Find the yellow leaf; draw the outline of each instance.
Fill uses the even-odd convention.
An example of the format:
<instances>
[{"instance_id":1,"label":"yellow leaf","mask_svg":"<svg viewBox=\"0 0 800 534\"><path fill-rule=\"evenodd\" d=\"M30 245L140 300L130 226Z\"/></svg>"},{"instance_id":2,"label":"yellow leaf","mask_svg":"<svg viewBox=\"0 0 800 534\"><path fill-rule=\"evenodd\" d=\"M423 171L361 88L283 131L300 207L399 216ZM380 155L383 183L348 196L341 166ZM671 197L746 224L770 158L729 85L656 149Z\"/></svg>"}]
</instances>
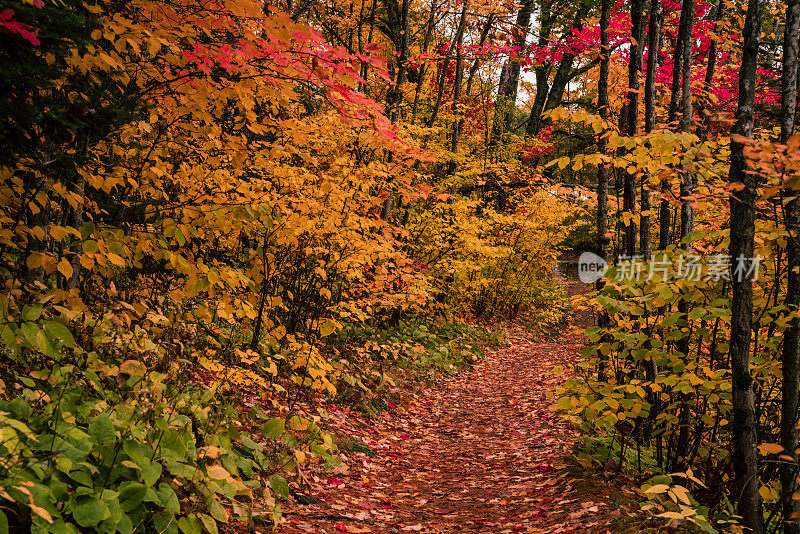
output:
<instances>
[{"instance_id":1,"label":"yellow leaf","mask_svg":"<svg viewBox=\"0 0 800 534\"><path fill-rule=\"evenodd\" d=\"M49 512L43 508L38 506L31 502L29 506L32 512L46 520L49 523L53 523L53 520Z\"/></svg>"},{"instance_id":2,"label":"yellow leaf","mask_svg":"<svg viewBox=\"0 0 800 534\"><path fill-rule=\"evenodd\" d=\"M759 449L762 454L778 454L784 451L784 449L781 445L773 443L766 444L762 444L758 446Z\"/></svg>"},{"instance_id":3,"label":"yellow leaf","mask_svg":"<svg viewBox=\"0 0 800 534\"><path fill-rule=\"evenodd\" d=\"M327 336L331 334L335 331L336 327L335 322L329 319L323 322L320 327L319 330L321 336Z\"/></svg>"},{"instance_id":4,"label":"yellow leaf","mask_svg":"<svg viewBox=\"0 0 800 534\"><path fill-rule=\"evenodd\" d=\"M208 446L200 448L199 453L200 451L199 457L205 458L216 459L219 455L219 448L215 446Z\"/></svg>"},{"instance_id":5,"label":"yellow leaf","mask_svg":"<svg viewBox=\"0 0 800 534\"><path fill-rule=\"evenodd\" d=\"M207 473L210 478L217 480L222 480L226 479L230 477L230 473L223 467L217 464L207 467Z\"/></svg>"},{"instance_id":6,"label":"yellow leaf","mask_svg":"<svg viewBox=\"0 0 800 534\"><path fill-rule=\"evenodd\" d=\"M140 376L146 374L146 369L145 365L141 362L134 360L125 360L120 366L120 371L131 375L135 375Z\"/></svg>"},{"instance_id":7,"label":"yellow leaf","mask_svg":"<svg viewBox=\"0 0 800 534\"><path fill-rule=\"evenodd\" d=\"M73 269L70 263L66 258L62 258L58 264L57 268L60 273L67 279L71 278L73 274Z\"/></svg>"},{"instance_id":8,"label":"yellow leaf","mask_svg":"<svg viewBox=\"0 0 800 534\"><path fill-rule=\"evenodd\" d=\"M27 267L32 270L43 267L44 261L44 255L41 253L35 252L30 254L27 258L26 263Z\"/></svg>"}]
</instances>

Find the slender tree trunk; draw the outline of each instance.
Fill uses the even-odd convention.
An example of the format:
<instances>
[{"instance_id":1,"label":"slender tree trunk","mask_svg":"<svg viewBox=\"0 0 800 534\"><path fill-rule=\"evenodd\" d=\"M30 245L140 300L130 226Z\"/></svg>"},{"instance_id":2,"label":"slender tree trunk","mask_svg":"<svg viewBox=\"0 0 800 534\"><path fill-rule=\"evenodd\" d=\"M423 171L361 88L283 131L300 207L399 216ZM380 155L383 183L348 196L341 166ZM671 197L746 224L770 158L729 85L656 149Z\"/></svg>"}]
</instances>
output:
<instances>
[{"instance_id":1,"label":"slender tree trunk","mask_svg":"<svg viewBox=\"0 0 800 534\"><path fill-rule=\"evenodd\" d=\"M710 112L704 108L709 101L708 96L711 92L711 88L715 74L718 52L718 45L716 40L712 40L709 46L707 64L704 80L704 90L703 103L700 111L701 131L697 133L701 139L705 138L709 130L709 120L711 116ZM724 0L718 0L714 16L714 32L717 33L724 11Z\"/></svg>"},{"instance_id":2,"label":"slender tree trunk","mask_svg":"<svg viewBox=\"0 0 800 534\"><path fill-rule=\"evenodd\" d=\"M499 137L505 132L509 130L513 120L519 81L520 69L519 57L515 58L509 58L503 68L505 76L501 76L501 81L498 91L496 111L492 132L492 137ZM534 6L534 0L523 0L518 12L514 32L513 46L518 48L518 54L523 55L529 30L531 16Z\"/></svg>"},{"instance_id":3,"label":"slender tree trunk","mask_svg":"<svg viewBox=\"0 0 800 534\"><path fill-rule=\"evenodd\" d=\"M797 427L800 402L800 321L794 317L785 333L782 350L782 375L781 444L785 450L784 454L790 455L797 461L798 436ZM788 0L783 48L783 59L780 142L785 144L794 133L797 101L798 57L800 38L800 0ZM785 196L793 198L783 207L787 233L787 259L788 283L785 304L789 312L796 313L800 307L800 259L800 204L794 191L785 191ZM784 530L785 534L800 534L800 524L797 516L800 511L800 503L792 497L797 489L797 474L793 465L784 464L780 476L782 486Z\"/></svg>"},{"instance_id":4,"label":"slender tree trunk","mask_svg":"<svg viewBox=\"0 0 800 534\"><path fill-rule=\"evenodd\" d=\"M456 31L455 41L450 46L442 65L442 69L437 94L437 99L430 117L427 123L428 128L429 127L433 126L438 116L442 101L445 87L446 75L450 60L455 47L455 42L462 40L465 29L466 15L466 7L462 11L458 27Z\"/></svg>"},{"instance_id":5,"label":"slender tree trunk","mask_svg":"<svg viewBox=\"0 0 800 534\"><path fill-rule=\"evenodd\" d=\"M72 188L72 192L81 198L74 208L70 210L68 225L79 231L84 221L84 208L85 180L83 175L78 173ZM83 252L83 240L77 238L70 247L71 256L69 260L74 273L67 282L67 288L72 289L76 288L79 282L82 266L80 262L81 256Z\"/></svg>"},{"instance_id":6,"label":"slender tree trunk","mask_svg":"<svg viewBox=\"0 0 800 534\"><path fill-rule=\"evenodd\" d=\"M752 139L754 124L754 104L757 60L762 22L763 0L749 0L743 35L744 40L739 78L739 92L735 123L732 129L730 183L743 184L742 190L732 192L730 196L730 245L732 290L730 346L729 350L732 376L732 460L735 477L735 495L738 499L737 512L742 518L742 524L756 534L764 533L762 506L759 492L757 424L753 380L750 369L750 351L753 317L753 301L752 275L736 268L743 263L748 267L754 253L756 185L755 176L748 171L742 143L736 140L735 135Z\"/></svg>"},{"instance_id":7,"label":"slender tree trunk","mask_svg":"<svg viewBox=\"0 0 800 534\"><path fill-rule=\"evenodd\" d=\"M611 0L601 0L600 31L600 70L598 82L598 98L597 105L601 118L607 121L609 117L609 100L608 95L610 56L609 35L609 22L611 6ZM608 167L601 163L598 167L598 180L597 193L598 197L597 210L597 247L598 255L607 261L609 260L608 216L608 197L609 175ZM598 365L598 380L604 380L607 363L605 356L601 355ZM605 128L598 140L598 151L602 154L607 154L607 141ZM598 327L606 327L611 322L607 313L600 311L597 320ZM605 285L602 279L597 281L596 287L599 292Z\"/></svg>"},{"instance_id":8,"label":"slender tree trunk","mask_svg":"<svg viewBox=\"0 0 800 534\"><path fill-rule=\"evenodd\" d=\"M370 16L370 27L367 39L367 44L371 44L372 42L376 18L377 0L373 0ZM359 87L360 92L364 92L368 86L366 82L369 68L369 63L362 61L360 69L360 75L364 82L360 82ZM359 30L359 52L363 53L363 45L361 42L361 35Z\"/></svg>"},{"instance_id":9,"label":"slender tree trunk","mask_svg":"<svg viewBox=\"0 0 800 534\"><path fill-rule=\"evenodd\" d=\"M670 101L668 115L668 122L671 127L677 119L681 85L681 76L683 71L682 64L684 55L683 49L686 39L686 21L683 15L684 12L682 8L678 31L676 38L675 49L673 58L672 77Z\"/></svg>"},{"instance_id":10,"label":"slender tree trunk","mask_svg":"<svg viewBox=\"0 0 800 534\"><path fill-rule=\"evenodd\" d=\"M451 149L454 159L457 154L460 135L461 118L461 87L463 79L463 55L462 48L464 31L460 31L456 43L456 68L454 84L453 102L454 122L453 120L451 139ZM466 13L468 9L469 1L465 0L463 5L461 17L464 22L466 17ZM450 162L448 170L449 174L455 173L457 165L455 159Z\"/></svg>"},{"instance_id":11,"label":"slender tree trunk","mask_svg":"<svg viewBox=\"0 0 800 534\"><path fill-rule=\"evenodd\" d=\"M410 0L402 0L401 21L401 27L398 54L398 68L395 85L391 93L390 108L390 119L393 124L399 120L403 98L403 91L402 87L405 83L407 79L408 59L410 54L409 47L409 18Z\"/></svg>"},{"instance_id":12,"label":"slender tree trunk","mask_svg":"<svg viewBox=\"0 0 800 534\"><path fill-rule=\"evenodd\" d=\"M693 124L693 116L691 98L692 43L692 36L694 13L694 0L683 0L681 12L681 25L685 27L683 44L681 48L682 54L681 116L679 128L683 131L691 131ZM689 198L693 193L694 188L692 172L682 173L681 192L682 201L681 210L681 239L685 238L693 229L694 219L694 209ZM688 242L684 247L689 247Z\"/></svg>"},{"instance_id":13,"label":"slender tree trunk","mask_svg":"<svg viewBox=\"0 0 800 534\"><path fill-rule=\"evenodd\" d=\"M403 96L403 86L406 82L409 53L409 18L410 0L402 0L401 19L400 18L401 27L399 45L398 69L396 77L396 83L394 87L387 96L389 103L389 115L391 123L394 124L400 119ZM384 201L380 218L387 221L391 212L394 199L393 194L390 188L387 197ZM389 162L393 156L390 152ZM389 183L394 179L389 178Z\"/></svg>"},{"instance_id":14,"label":"slender tree trunk","mask_svg":"<svg viewBox=\"0 0 800 534\"><path fill-rule=\"evenodd\" d=\"M609 34L610 0L601 0L600 31L600 51L601 55L599 71L597 106L602 119L607 121L609 117L609 103L608 92L610 57ZM602 163L598 165L597 208L597 245L598 255L607 261L609 256L608 221L608 194L609 176L608 167ZM598 139L598 151L602 154L606 154L608 142L604 130ZM598 290L602 289L602 283L598 281Z\"/></svg>"},{"instance_id":15,"label":"slender tree trunk","mask_svg":"<svg viewBox=\"0 0 800 534\"><path fill-rule=\"evenodd\" d=\"M470 68L466 85L464 96L468 98L471 94L475 76L479 67L479 58L476 57L473 61L473 63ZM481 35L478 46L479 48L483 46L487 38L495 19L496 15L495 13L491 13L488 17ZM463 114L460 114L458 122L458 128L459 134L463 129L464 119Z\"/></svg>"},{"instance_id":16,"label":"slender tree trunk","mask_svg":"<svg viewBox=\"0 0 800 534\"><path fill-rule=\"evenodd\" d=\"M419 100L428 65L427 62L420 66L412 109L412 124L416 123L418 111ZM421 50L422 54L427 54L433 30L437 5L437 0L432 0L431 2L429 18L426 27L426 31Z\"/></svg>"},{"instance_id":17,"label":"slender tree trunk","mask_svg":"<svg viewBox=\"0 0 800 534\"><path fill-rule=\"evenodd\" d=\"M684 41L681 48L682 56L682 75L681 98L681 108L682 112L680 128L684 131L691 131L693 123L693 118L691 98L692 45L693 40L692 38L694 15L694 0L684 0L682 5L681 14L681 25L685 25L684 36Z\"/></svg>"},{"instance_id":18,"label":"slender tree trunk","mask_svg":"<svg viewBox=\"0 0 800 534\"><path fill-rule=\"evenodd\" d=\"M655 88L655 81L661 38L661 0L651 0L649 11L648 38L648 57L646 71L644 94L645 116L645 133L651 133L655 127L656 117ZM649 179L647 175L642 185L641 200L641 207L640 250L645 260L650 259L651 253L651 196Z\"/></svg>"},{"instance_id":19,"label":"slender tree trunk","mask_svg":"<svg viewBox=\"0 0 800 534\"><path fill-rule=\"evenodd\" d=\"M630 58L628 74L628 98L627 135L632 137L637 135L638 130L639 90L640 86L639 77L641 69L643 41L643 26L642 21L644 6L644 0L631 0L631 33ZM623 210L634 215L636 209L636 174L625 171L624 183ZM637 243L636 224L631 219L625 227L625 253L632 258L636 253Z\"/></svg>"},{"instance_id":20,"label":"slender tree trunk","mask_svg":"<svg viewBox=\"0 0 800 534\"><path fill-rule=\"evenodd\" d=\"M479 58L476 56L470 69L466 86L465 93L466 97L470 95L472 90L475 75L479 67ZM496 17L496 13L490 13L487 19L478 44L478 48L481 48L485 43Z\"/></svg>"}]
</instances>

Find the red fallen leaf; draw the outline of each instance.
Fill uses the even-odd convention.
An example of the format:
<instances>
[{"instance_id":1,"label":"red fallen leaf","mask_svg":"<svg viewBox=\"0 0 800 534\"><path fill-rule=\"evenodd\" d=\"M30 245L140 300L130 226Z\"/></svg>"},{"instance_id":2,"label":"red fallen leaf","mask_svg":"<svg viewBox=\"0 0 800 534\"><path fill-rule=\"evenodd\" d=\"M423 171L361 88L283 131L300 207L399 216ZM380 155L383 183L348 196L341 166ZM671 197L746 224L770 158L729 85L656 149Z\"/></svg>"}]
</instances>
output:
<instances>
[{"instance_id":1,"label":"red fallen leaf","mask_svg":"<svg viewBox=\"0 0 800 534\"><path fill-rule=\"evenodd\" d=\"M339 524L334 525L334 528L339 531L346 532L347 530L347 526L341 523L337 523Z\"/></svg>"},{"instance_id":2,"label":"red fallen leaf","mask_svg":"<svg viewBox=\"0 0 800 534\"><path fill-rule=\"evenodd\" d=\"M339 486L340 485L344 485L345 483L343 480L334 478L330 478L327 480L328 484Z\"/></svg>"},{"instance_id":3,"label":"red fallen leaf","mask_svg":"<svg viewBox=\"0 0 800 534\"><path fill-rule=\"evenodd\" d=\"M525 529L525 527L518 525L511 528L513 529L511 530L516 531L520 531Z\"/></svg>"}]
</instances>

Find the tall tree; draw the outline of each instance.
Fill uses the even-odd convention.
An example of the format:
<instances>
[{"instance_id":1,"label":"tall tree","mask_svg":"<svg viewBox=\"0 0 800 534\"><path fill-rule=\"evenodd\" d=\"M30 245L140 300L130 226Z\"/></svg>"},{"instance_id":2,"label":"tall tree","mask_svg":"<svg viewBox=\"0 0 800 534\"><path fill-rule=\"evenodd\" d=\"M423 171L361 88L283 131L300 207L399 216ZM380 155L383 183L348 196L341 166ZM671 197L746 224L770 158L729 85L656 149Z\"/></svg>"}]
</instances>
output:
<instances>
[{"instance_id":1,"label":"tall tree","mask_svg":"<svg viewBox=\"0 0 800 534\"><path fill-rule=\"evenodd\" d=\"M708 132L708 124L711 114L704 109L712 90L712 86L716 70L718 54L718 44L716 39L712 39L709 45L707 64L703 85L704 96L699 109L701 124L698 135L702 140ZM724 11L724 0L718 0L714 13L714 34L719 31Z\"/></svg>"},{"instance_id":2,"label":"tall tree","mask_svg":"<svg viewBox=\"0 0 800 534\"><path fill-rule=\"evenodd\" d=\"M800 405L800 321L794 317L784 334L782 353L782 378L781 443L786 453L797 460L798 436L797 432L798 412ZM783 48L781 90L781 124L780 141L785 144L794 133L796 113L798 73L798 45L800 37L800 0L788 0L787 5ZM790 312L795 313L800 309L800 227L800 205L795 192L785 191L784 196L789 198L784 207L784 215L787 234L787 291L784 304ZM781 470L784 527L787 534L800 534L800 526L798 522L799 502L792 497L797 488L796 478L797 474L793 464L784 464Z\"/></svg>"},{"instance_id":3,"label":"tall tree","mask_svg":"<svg viewBox=\"0 0 800 534\"><path fill-rule=\"evenodd\" d=\"M648 56L646 70L644 94L645 116L645 133L651 133L655 127L656 117L655 82L661 39L661 0L651 0L649 10L648 37ZM645 179L642 184L641 201L640 249L644 259L649 259L651 255L651 229L650 225L651 195L649 184L649 179Z\"/></svg>"},{"instance_id":4,"label":"tall tree","mask_svg":"<svg viewBox=\"0 0 800 534\"><path fill-rule=\"evenodd\" d=\"M762 22L763 0L749 0L743 33L743 46L738 87L738 102L732 134L729 182L736 185L730 197L730 248L732 283L731 326L729 351L731 368L733 413L732 426L732 460L735 477L735 493L738 497L737 510L744 526L756 534L764 533L762 506L759 491L757 419L752 375L750 369L750 352L753 317L753 295L752 272L742 266L749 267L754 254L756 186L755 175L748 171L742 138L753 138L757 64Z\"/></svg>"},{"instance_id":5,"label":"tall tree","mask_svg":"<svg viewBox=\"0 0 800 534\"><path fill-rule=\"evenodd\" d=\"M467 12L466 3L462 5L462 9L455 35L455 39L451 42L444 59L442 63L441 72L438 82L437 97L431 114L427 122L427 126L430 127L435 123L439 113L444 94L449 64L457 42L462 41L464 33L466 29L466 16Z\"/></svg>"},{"instance_id":6,"label":"tall tree","mask_svg":"<svg viewBox=\"0 0 800 534\"><path fill-rule=\"evenodd\" d=\"M409 52L409 20L410 0L403 0L400 6L396 0L387 0L387 11L390 25L392 26L397 56L397 70L394 84L387 93L388 116L393 124L399 119L403 97L402 86L407 81ZM398 26L393 26L395 20Z\"/></svg>"},{"instance_id":7,"label":"tall tree","mask_svg":"<svg viewBox=\"0 0 800 534\"><path fill-rule=\"evenodd\" d=\"M607 121L609 116L609 101L608 94L610 57L609 34L610 0L601 0L600 31L600 60L598 86L598 97L597 104L599 113L603 120ZM602 163L598 165L597 206L597 245L598 255L607 261L609 256L608 221L608 196L609 176L608 167ZM598 151L602 154L606 154L608 141L603 131L598 139ZM602 289L602 282L598 280L598 289Z\"/></svg>"},{"instance_id":8,"label":"tall tree","mask_svg":"<svg viewBox=\"0 0 800 534\"><path fill-rule=\"evenodd\" d=\"M437 8L437 0L432 0L431 2L429 15L427 23L421 51L422 55L427 54L435 24L435 19ZM428 63L424 63L420 66L418 74L414 100L412 108L412 123L416 123L421 92L427 71Z\"/></svg>"},{"instance_id":9,"label":"tall tree","mask_svg":"<svg viewBox=\"0 0 800 534\"><path fill-rule=\"evenodd\" d=\"M464 66L462 45L463 43L463 31L458 33L456 45L456 61L453 100L453 108L454 118L452 126L450 149L454 156L457 154L460 134L461 118L461 95ZM464 0L462 8L461 18L462 22L465 21L469 4L469 0ZM456 164L455 159L450 162L448 172L452 174L456 168Z\"/></svg>"},{"instance_id":10,"label":"tall tree","mask_svg":"<svg viewBox=\"0 0 800 534\"><path fill-rule=\"evenodd\" d=\"M683 131L690 131L693 124L692 118L693 116L691 98L692 43L692 36L694 13L694 0L683 0L680 25L683 29L683 42L681 46L681 57L682 74L679 129ZM691 232L694 222L694 209L689 198L694 192L693 176L691 172L683 172L681 186L681 229L680 234L681 240Z\"/></svg>"},{"instance_id":11,"label":"tall tree","mask_svg":"<svg viewBox=\"0 0 800 534\"><path fill-rule=\"evenodd\" d=\"M691 56L691 27L693 19L693 0L685 0L682 5L673 58L671 90L667 121L670 127L681 126L675 123L679 118L680 105L685 103L685 99L681 99L683 85L682 76L686 70L684 66L684 61ZM670 224L671 220L670 213L671 209L669 198L673 194L669 182L664 181L661 188L662 198L660 205L659 224L659 249L665 249L670 243ZM682 180L681 187L681 196L683 196L686 181ZM685 209L691 208L684 202L682 206L682 217ZM688 55L684 49L689 48ZM687 65L690 73L691 65ZM687 83L690 81L687 76Z\"/></svg>"},{"instance_id":12,"label":"tall tree","mask_svg":"<svg viewBox=\"0 0 800 534\"><path fill-rule=\"evenodd\" d=\"M493 126L492 137L499 137L504 132L509 130L513 121L521 67L519 60L523 55L529 30L531 16L534 6L534 0L524 0L520 6L513 32L512 44L517 50L517 56L509 58L503 67L498 90L496 113Z\"/></svg>"},{"instance_id":13,"label":"tall tree","mask_svg":"<svg viewBox=\"0 0 800 534\"><path fill-rule=\"evenodd\" d=\"M556 67L549 61L544 62L534 69L536 80L536 92L525 134L526 137L538 135L544 125L541 115L545 111L557 108L562 102L567 85L570 81L587 72L596 65L594 61L574 69L574 64L577 54L573 49L566 49ZM542 47L549 45L556 17L551 11L551 2L547 0L542 0L540 31L538 45ZM579 5L569 27L560 38L559 42L568 42L582 29L591 6L589 0L583 0ZM550 83L551 74L554 78Z\"/></svg>"},{"instance_id":14,"label":"tall tree","mask_svg":"<svg viewBox=\"0 0 800 534\"><path fill-rule=\"evenodd\" d=\"M403 95L403 86L407 79L407 71L409 55L409 20L410 0L402 0L399 16L399 28L395 43L398 59L397 73L394 85L387 92L387 100L388 114L392 124L396 123L400 118ZM394 199L390 190L383 204L381 212L381 218L387 221L391 212ZM389 21L396 20L398 16L397 10L398 6L396 0L387 0L387 11L389 15ZM394 157L390 152L389 161Z\"/></svg>"},{"instance_id":15,"label":"tall tree","mask_svg":"<svg viewBox=\"0 0 800 534\"><path fill-rule=\"evenodd\" d=\"M635 136L638 132L639 89L640 85L639 79L642 63L642 56L644 25L642 24L644 7L644 0L631 0L631 34L630 57L628 73L628 111L626 128L628 136ZM623 202L624 211L633 214L636 209L636 177L634 173L626 172L624 180L624 191ZM636 224L631 217L625 228L625 253L632 258L636 253L637 236L636 231Z\"/></svg>"}]
</instances>

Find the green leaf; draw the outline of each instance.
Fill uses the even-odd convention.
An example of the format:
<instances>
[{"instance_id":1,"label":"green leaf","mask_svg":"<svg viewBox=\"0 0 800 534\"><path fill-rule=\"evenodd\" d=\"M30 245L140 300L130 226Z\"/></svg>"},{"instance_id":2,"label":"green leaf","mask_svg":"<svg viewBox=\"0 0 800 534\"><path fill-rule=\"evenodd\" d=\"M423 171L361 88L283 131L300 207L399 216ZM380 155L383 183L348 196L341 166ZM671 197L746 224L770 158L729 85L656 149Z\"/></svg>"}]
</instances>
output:
<instances>
[{"instance_id":1,"label":"green leaf","mask_svg":"<svg viewBox=\"0 0 800 534\"><path fill-rule=\"evenodd\" d=\"M38 344L37 339L37 334L41 331L38 326L34 323L30 322L26 322L21 325L20 329L25 339L30 347L36 348Z\"/></svg>"},{"instance_id":2,"label":"green leaf","mask_svg":"<svg viewBox=\"0 0 800 534\"><path fill-rule=\"evenodd\" d=\"M285 419L275 418L277 419L271 419L261 426L261 431L262 435L266 438L278 439L283 435L285 427Z\"/></svg>"},{"instance_id":3,"label":"green leaf","mask_svg":"<svg viewBox=\"0 0 800 534\"><path fill-rule=\"evenodd\" d=\"M57 356L56 352L53 346L44 331L38 330L36 337L36 347L43 353L49 357L55 359Z\"/></svg>"},{"instance_id":4,"label":"green leaf","mask_svg":"<svg viewBox=\"0 0 800 534\"><path fill-rule=\"evenodd\" d=\"M248 436L246 435L242 435L240 439L241 443L246 447L252 450L259 450L260 446L253 440Z\"/></svg>"},{"instance_id":5,"label":"green leaf","mask_svg":"<svg viewBox=\"0 0 800 534\"><path fill-rule=\"evenodd\" d=\"M145 496L147 488L145 485L135 482L128 482L121 485L119 489L119 502L121 507L124 512L128 512L134 509L141 504Z\"/></svg>"},{"instance_id":6,"label":"green leaf","mask_svg":"<svg viewBox=\"0 0 800 534\"><path fill-rule=\"evenodd\" d=\"M289 498L289 487L287 482L284 478L276 474L269 477L269 482L272 489L276 494L284 498Z\"/></svg>"},{"instance_id":7,"label":"green leaf","mask_svg":"<svg viewBox=\"0 0 800 534\"><path fill-rule=\"evenodd\" d=\"M127 514L123 514L117 523L116 526L117 531L121 534L132 534L133 530L133 526L131 521Z\"/></svg>"},{"instance_id":8,"label":"green leaf","mask_svg":"<svg viewBox=\"0 0 800 534\"><path fill-rule=\"evenodd\" d=\"M9 534L9 525L7 517L4 512L0 509L0 534Z\"/></svg>"},{"instance_id":9,"label":"green leaf","mask_svg":"<svg viewBox=\"0 0 800 534\"><path fill-rule=\"evenodd\" d=\"M110 512L106 504L96 498L90 498L81 504L74 506L72 509L74 521L81 527L91 527L96 525L110 516Z\"/></svg>"},{"instance_id":10,"label":"green leaf","mask_svg":"<svg viewBox=\"0 0 800 534\"><path fill-rule=\"evenodd\" d=\"M62 323L55 321L46 321L44 324L44 328L51 338L56 338L61 340L65 346L74 346L75 342L71 331Z\"/></svg>"},{"instance_id":11,"label":"green leaf","mask_svg":"<svg viewBox=\"0 0 800 534\"><path fill-rule=\"evenodd\" d=\"M151 487L158 481L161 476L162 472L162 466L157 462L153 462L148 465L141 468L141 476L143 481L146 486Z\"/></svg>"},{"instance_id":12,"label":"green leaf","mask_svg":"<svg viewBox=\"0 0 800 534\"><path fill-rule=\"evenodd\" d=\"M107 414L101 414L97 416L89 423L88 432L94 443L99 444L116 441L116 435L113 424L110 418Z\"/></svg>"},{"instance_id":13,"label":"green leaf","mask_svg":"<svg viewBox=\"0 0 800 534\"><path fill-rule=\"evenodd\" d=\"M53 534L80 534L80 532L76 526L72 523L66 523L62 520L58 520L53 523L46 526L46 531Z\"/></svg>"},{"instance_id":14,"label":"green leaf","mask_svg":"<svg viewBox=\"0 0 800 534\"><path fill-rule=\"evenodd\" d=\"M5 346L9 348L12 352L15 359L19 354L19 345L16 336L13 332L8 325L4 325L0 330L0 336Z\"/></svg>"},{"instance_id":15,"label":"green leaf","mask_svg":"<svg viewBox=\"0 0 800 534\"><path fill-rule=\"evenodd\" d=\"M187 517L181 517L178 522L178 526L183 534L202 534L203 525L201 520L194 514Z\"/></svg>"},{"instance_id":16,"label":"green leaf","mask_svg":"<svg viewBox=\"0 0 800 534\"><path fill-rule=\"evenodd\" d=\"M42 306L38 305L34 305L32 306L24 306L20 316L23 321L36 321L41 315L43 310Z\"/></svg>"},{"instance_id":17,"label":"green leaf","mask_svg":"<svg viewBox=\"0 0 800 534\"><path fill-rule=\"evenodd\" d=\"M212 496L208 501L208 510L211 516L218 521L224 523L228 523L228 518L227 513L224 507Z\"/></svg>"},{"instance_id":18,"label":"green leaf","mask_svg":"<svg viewBox=\"0 0 800 534\"><path fill-rule=\"evenodd\" d=\"M159 534L170 534L178 532L177 526L177 522L173 513L167 510L163 510L153 516L153 523L156 530Z\"/></svg>"},{"instance_id":19,"label":"green leaf","mask_svg":"<svg viewBox=\"0 0 800 534\"><path fill-rule=\"evenodd\" d=\"M201 513L199 517L207 531L211 534L218 534L218 530L216 521L211 517L207 514Z\"/></svg>"},{"instance_id":20,"label":"green leaf","mask_svg":"<svg viewBox=\"0 0 800 534\"><path fill-rule=\"evenodd\" d=\"M167 510L176 513L180 513L180 504L176 495L172 488L167 483L161 483L156 491L161 501L161 506Z\"/></svg>"}]
</instances>

